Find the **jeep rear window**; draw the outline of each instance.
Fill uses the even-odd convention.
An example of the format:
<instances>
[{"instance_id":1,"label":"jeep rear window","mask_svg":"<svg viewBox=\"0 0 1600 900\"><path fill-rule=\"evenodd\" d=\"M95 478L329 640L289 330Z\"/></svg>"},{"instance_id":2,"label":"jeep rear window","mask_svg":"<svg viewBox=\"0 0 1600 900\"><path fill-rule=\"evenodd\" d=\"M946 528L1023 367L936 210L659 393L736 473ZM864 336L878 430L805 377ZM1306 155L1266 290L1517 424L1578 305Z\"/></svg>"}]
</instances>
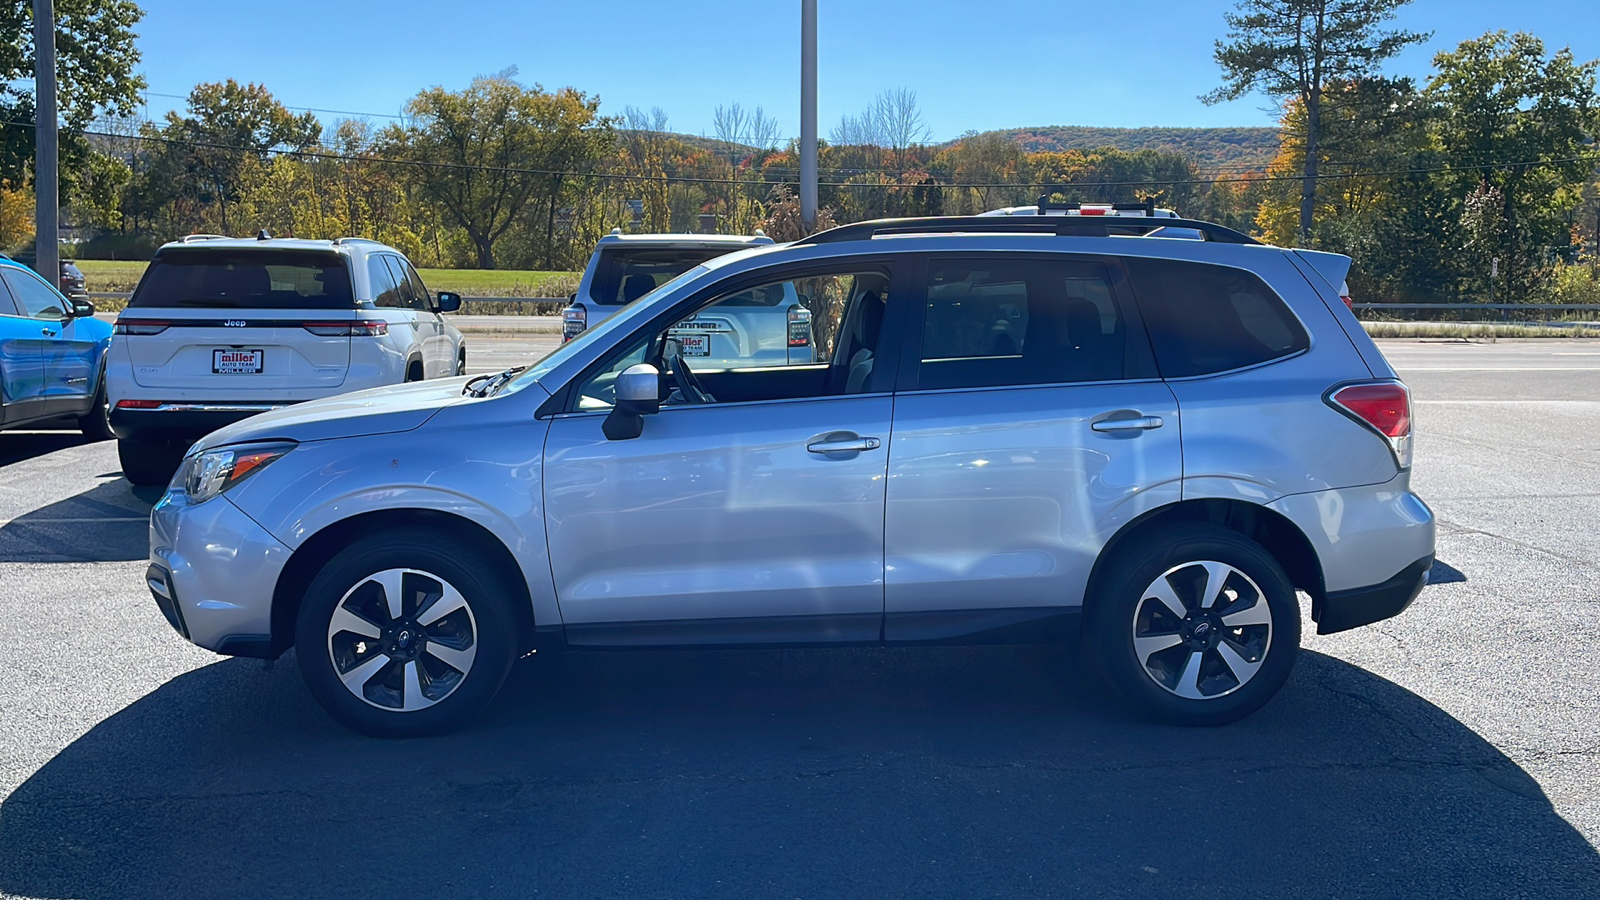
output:
<instances>
[{"instance_id":1,"label":"jeep rear window","mask_svg":"<svg viewBox=\"0 0 1600 900\"><path fill-rule=\"evenodd\" d=\"M343 258L338 253L268 250L193 249L163 251L151 262L128 304L130 308L198 307L252 309L349 309L354 307L351 279Z\"/></svg>"},{"instance_id":2,"label":"jeep rear window","mask_svg":"<svg viewBox=\"0 0 1600 900\"><path fill-rule=\"evenodd\" d=\"M1168 378L1204 375L1246 367L1299 353L1309 347L1309 336L1284 302L1260 277L1239 268L1170 260L1130 258L1124 261L1153 346L1161 376Z\"/></svg>"},{"instance_id":3,"label":"jeep rear window","mask_svg":"<svg viewBox=\"0 0 1600 900\"><path fill-rule=\"evenodd\" d=\"M698 265L739 248L731 246L726 248L615 248L602 251L590 289L591 298L600 305L625 305Z\"/></svg>"}]
</instances>

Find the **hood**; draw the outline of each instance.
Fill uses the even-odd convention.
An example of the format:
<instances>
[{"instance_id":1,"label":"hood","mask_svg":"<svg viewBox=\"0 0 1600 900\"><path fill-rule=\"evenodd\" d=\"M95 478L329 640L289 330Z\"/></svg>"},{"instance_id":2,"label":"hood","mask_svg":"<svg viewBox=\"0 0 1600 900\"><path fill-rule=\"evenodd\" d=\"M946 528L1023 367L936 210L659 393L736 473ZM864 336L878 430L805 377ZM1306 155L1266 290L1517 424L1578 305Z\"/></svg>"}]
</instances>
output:
<instances>
[{"instance_id":1,"label":"hood","mask_svg":"<svg viewBox=\"0 0 1600 900\"><path fill-rule=\"evenodd\" d=\"M240 442L281 439L302 442L403 432L420 427L441 409L466 399L461 390L470 377L462 376L371 389L300 403L247 418L211 433L199 442L203 449Z\"/></svg>"}]
</instances>

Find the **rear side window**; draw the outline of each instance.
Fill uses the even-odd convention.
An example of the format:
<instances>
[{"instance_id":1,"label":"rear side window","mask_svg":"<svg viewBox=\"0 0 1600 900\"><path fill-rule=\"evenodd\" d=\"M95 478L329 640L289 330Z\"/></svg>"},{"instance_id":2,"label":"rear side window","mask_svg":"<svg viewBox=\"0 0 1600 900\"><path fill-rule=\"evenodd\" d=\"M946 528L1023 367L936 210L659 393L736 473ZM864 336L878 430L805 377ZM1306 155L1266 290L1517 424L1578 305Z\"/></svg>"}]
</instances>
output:
<instances>
[{"instance_id":1,"label":"rear side window","mask_svg":"<svg viewBox=\"0 0 1600 900\"><path fill-rule=\"evenodd\" d=\"M634 248L620 247L602 251L590 288L590 295L596 303L603 305L625 305L706 261L725 254L736 248Z\"/></svg>"},{"instance_id":2,"label":"rear side window","mask_svg":"<svg viewBox=\"0 0 1600 900\"><path fill-rule=\"evenodd\" d=\"M278 250L207 250L197 249L163 251L152 261L129 302L130 307L201 307L258 309L346 309L354 307L350 274L340 254Z\"/></svg>"},{"instance_id":3,"label":"rear side window","mask_svg":"<svg viewBox=\"0 0 1600 900\"><path fill-rule=\"evenodd\" d=\"M1250 366L1295 354L1309 348L1309 336L1280 297L1257 276L1242 269L1192 262L1129 258L1126 265L1163 377L1184 377L1210 374Z\"/></svg>"},{"instance_id":4,"label":"rear side window","mask_svg":"<svg viewBox=\"0 0 1600 900\"><path fill-rule=\"evenodd\" d=\"M1129 353L1129 331L1115 297L1109 268L1097 261L987 257L979 260L931 260L918 383L919 390L1104 381L1140 376L1134 354Z\"/></svg>"},{"instance_id":5,"label":"rear side window","mask_svg":"<svg viewBox=\"0 0 1600 900\"><path fill-rule=\"evenodd\" d=\"M375 305L381 308L405 308L406 306L393 272L382 255L368 256L367 264L370 289Z\"/></svg>"}]
</instances>

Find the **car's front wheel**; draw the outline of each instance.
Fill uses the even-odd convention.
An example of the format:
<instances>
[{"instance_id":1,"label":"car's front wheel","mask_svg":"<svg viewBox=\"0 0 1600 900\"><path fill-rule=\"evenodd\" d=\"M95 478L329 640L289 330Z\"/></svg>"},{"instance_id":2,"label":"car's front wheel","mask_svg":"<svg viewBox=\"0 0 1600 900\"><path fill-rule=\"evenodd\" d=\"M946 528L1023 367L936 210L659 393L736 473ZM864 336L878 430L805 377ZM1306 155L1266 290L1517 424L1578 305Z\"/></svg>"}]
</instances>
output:
<instances>
[{"instance_id":1,"label":"car's front wheel","mask_svg":"<svg viewBox=\"0 0 1600 900\"><path fill-rule=\"evenodd\" d=\"M1300 614L1293 588L1279 563L1259 545L1231 530L1208 524L1188 524L1152 531L1107 561L1108 569L1097 581L1099 596L1091 598L1085 628L1086 651L1108 683L1148 715L1175 725L1218 725L1239 719L1262 707L1286 682L1299 648Z\"/></svg>"},{"instance_id":2,"label":"car's front wheel","mask_svg":"<svg viewBox=\"0 0 1600 900\"><path fill-rule=\"evenodd\" d=\"M472 549L432 533L391 531L364 538L337 554L313 580L302 603L296 627L296 655L308 689L337 721L355 730L378 736L409 736L446 731L481 710L492 699L508 673L516 651L515 621L509 604L514 594L491 565Z\"/></svg>"},{"instance_id":3,"label":"car's front wheel","mask_svg":"<svg viewBox=\"0 0 1600 900\"><path fill-rule=\"evenodd\" d=\"M99 375L97 392L93 399L93 404L87 412L77 420L78 427L83 435L91 441L101 441L111 439L114 435L110 426L110 408L106 391L106 378L103 366Z\"/></svg>"}]
</instances>

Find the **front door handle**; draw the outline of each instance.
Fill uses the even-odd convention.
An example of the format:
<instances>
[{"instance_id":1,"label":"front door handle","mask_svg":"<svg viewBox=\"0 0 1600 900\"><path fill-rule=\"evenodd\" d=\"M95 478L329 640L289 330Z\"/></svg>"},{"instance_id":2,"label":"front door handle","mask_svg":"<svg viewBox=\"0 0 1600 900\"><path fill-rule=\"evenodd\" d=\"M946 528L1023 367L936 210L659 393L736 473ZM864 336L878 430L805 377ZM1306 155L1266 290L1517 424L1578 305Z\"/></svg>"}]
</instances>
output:
<instances>
[{"instance_id":1,"label":"front door handle","mask_svg":"<svg viewBox=\"0 0 1600 900\"><path fill-rule=\"evenodd\" d=\"M1150 430L1162 427L1164 423L1162 418L1157 416L1144 416L1134 418L1105 420L1092 423L1091 429L1098 432L1116 432Z\"/></svg>"},{"instance_id":2,"label":"front door handle","mask_svg":"<svg viewBox=\"0 0 1600 900\"><path fill-rule=\"evenodd\" d=\"M50 337L55 336L58 332L55 330L46 327L41 329L41 334L45 336Z\"/></svg>"},{"instance_id":3,"label":"front door handle","mask_svg":"<svg viewBox=\"0 0 1600 900\"><path fill-rule=\"evenodd\" d=\"M880 439L875 437L846 437L835 435L828 435L821 439L815 440L806 444L806 448L810 453L822 454L869 451L878 449L881 445Z\"/></svg>"}]
</instances>

